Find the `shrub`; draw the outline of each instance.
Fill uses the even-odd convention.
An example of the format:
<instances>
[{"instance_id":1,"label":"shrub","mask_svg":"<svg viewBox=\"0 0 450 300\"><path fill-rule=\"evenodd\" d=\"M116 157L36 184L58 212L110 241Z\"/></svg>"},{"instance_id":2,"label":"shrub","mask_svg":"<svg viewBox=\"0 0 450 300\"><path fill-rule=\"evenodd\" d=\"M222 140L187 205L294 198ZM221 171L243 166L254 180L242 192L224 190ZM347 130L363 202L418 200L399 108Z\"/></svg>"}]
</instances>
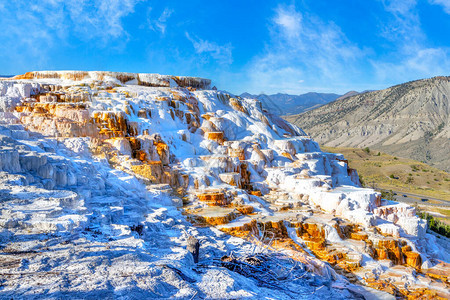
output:
<instances>
[{"instance_id":1,"label":"shrub","mask_svg":"<svg viewBox=\"0 0 450 300\"><path fill-rule=\"evenodd\" d=\"M369 147L365 147L363 150L368 154L370 153L370 151Z\"/></svg>"},{"instance_id":2,"label":"shrub","mask_svg":"<svg viewBox=\"0 0 450 300\"><path fill-rule=\"evenodd\" d=\"M389 191L381 191L381 196L383 199L390 200L395 200L394 196L394 192L391 190Z\"/></svg>"},{"instance_id":3,"label":"shrub","mask_svg":"<svg viewBox=\"0 0 450 300\"><path fill-rule=\"evenodd\" d=\"M420 211L416 214L421 218L427 220L428 228L433 231L447 237L448 238L450 238L450 225L448 225L436 219L431 215L427 213L421 212Z\"/></svg>"},{"instance_id":4,"label":"shrub","mask_svg":"<svg viewBox=\"0 0 450 300\"><path fill-rule=\"evenodd\" d=\"M361 175L359 175L359 179L361 186L365 187L363 186L365 186L365 181L364 183L363 176Z\"/></svg>"}]
</instances>

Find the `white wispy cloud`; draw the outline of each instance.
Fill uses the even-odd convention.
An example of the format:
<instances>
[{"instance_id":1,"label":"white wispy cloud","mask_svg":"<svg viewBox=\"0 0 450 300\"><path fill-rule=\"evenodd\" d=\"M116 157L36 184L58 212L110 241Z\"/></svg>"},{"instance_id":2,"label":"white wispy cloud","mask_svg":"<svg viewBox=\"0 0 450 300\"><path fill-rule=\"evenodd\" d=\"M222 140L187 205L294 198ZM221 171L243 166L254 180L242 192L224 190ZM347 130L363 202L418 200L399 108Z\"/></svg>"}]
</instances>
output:
<instances>
[{"instance_id":1,"label":"white wispy cloud","mask_svg":"<svg viewBox=\"0 0 450 300\"><path fill-rule=\"evenodd\" d=\"M166 28L168 19L174 11L172 9L166 8L164 10L158 19L156 23L156 25L162 33L163 35L165 32Z\"/></svg>"},{"instance_id":2,"label":"white wispy cloud","mask_svg":"<svg viewBox=\"0 0 450 300\"><path fill-rule=\"evenodd\" d=\"M147 24L143 26L145 26L154 31L158 31L162 34L164 35L166 31L168 20L172 14L173 14L174 10L167 7L163 10L161 14L158 18L154 18L151 13L153 8L149 7L147 13Z\"/></svg>"},{"instance_id":3,"label":"white wispy cloud","mask_svg":"<svg viewBox=\"0 0 450 300\"><path fill-rule=\"evenodd\" d=\"M450 69L450 49L443 47L430 47L428 42L427 37L422 28L417 7L417 1L413 0L393 0L391 1L383 1L386 12L390 13L393 19L385 24L384 29L383 36L395 44L396 48L390 55L391 59L386 59L382 60L376 59L371 60L377 80L389 82L399 82L413 79L417 79L441 75L446 75Z\"/></svg>"},{"instance_id":4,"label":"white wispy cloud","mask_svg":"<svg viewBox=\"0 0 450 300\"><path fill-rule=\"evenodd\" d=\"M410 80L426 78L441 75L448 75L448 71L450 67L449 50L441 48L423 48L417 47L415 53L403 57L394 62L380 61L372 61L375 72L374 80L388 83L389 85L404 82Z\"/></svg>"},{"instance_id":5,"label":"white wispy cloud","mask_svg":"<svg viewBox=\"0 0 450 300\"><path fill-rule=\"evenodd\" d=\"M312 86L321 81L325 87L329 81L337 85L349 78L351 73L356 74L357 70L353 67L355 62L364 55L364 51L347 39L346 35L342 31L334 22L325 22L316 16L298 11L292 6L278 6L269 25L270 40L266 45L263 53L253 59L249 66L250 89L254 92L262 92L256 89L264 89L264 92L281 91L296 93L305 92L318 86Z\"/></svg>"},{"instance_id":6,"label":"white wispy cloud","mask_svg":"<svg viewBox=\"0 0 450 300\"><path fill-rule=\"evenodd\" d=\"M302 15L294 10L287 11L281 8L278 8L277 14L273 20L283 31L287 36L292 37L298 37L301 31L302 19Z\"/></svg>"},{"instance_id":7,"label":"white wispy cloud","mask_svg":"<svg viewBox=\"0 0 450 300\"><path fill-rule=\"evenodd\" d=\"M300 10L293 6L278 6L268 24L270 37L261 53L255 56L247 66L247 90L256 93L264 92L269 93L275 92L300 93L310 91L333 92L346 92L346 89L376 89L411 80L447 74L450 69L450 49L430 44L422 27L416 0L380 0L385 11L380 17L379 32L381 46L375 45L363 47L351 41L337 24L323 20L318 16L306 10Z\"/></svg>"},{"instance_id":8,"label":"white wispy cloud","mask_svg":"<svg viewBox=\"0 0 450 300\"><path fill-rule=\"evenodd\" d=\"M383 4L387 10L393 13L399 13L400 15L404 15L413 11L417 3L417 0L382 0Z\"/></svg>"},{"instance_id":9,"label":"white wispy cloud","mask_svg":"<svg viewBox=\"0 0 450 300\"><path fill-rule=\"evenodd\" d=\"M388 40L394 41L400 39L406 40L410 43L413 42L415 43L422 39L426 38L421 29L421 24L418 12L416 9L417 0L383 0L382 2L385 9L390 15L390 18L382 24L382 36Z\"/></svg>"},{"instance_id":10,"label":"white wispy cloud","mask_svg":"<svg viewBox=\"0 0 450 300\"><path fill-rule=\"evenodd\" d=\"M78 1L74 0L70 1L62 1L54 0L66 8L66 13L74 27L75 32L86 38L100 38L105 39L122 37L127 35L127 33L123 27L122 20L124 17L134 12L134 7L140 0L98 0L92 1L84 0ZM52 0L48 0L46 1L53 2Z\"/></svg>"},{"instance_id":11,"label":"white wispy cloud","mask_svg":"<svg viewBox=\"0 0 450 300\"><path fill-rule=\"evenodd\" d=\"M429 0L429 3L439 5L441 5L446 13L449 14L450 14L450 1L448 0Z\"/></svg>"},{"instance_id":12,"label":"white wispy cloud","mask_svg":"<svg viewBox=\"0 0 450 300\"><path fill-rule=\"evenodd\" d=\"M220 64L228 65L232 64L233 60L232 53L232 46L230 43L221 46L216 43L201 39L197 37L193 37L186 31L185 35L187 39L191 42L194 48L195 52L201 56L200 58L206 62L210 57Z\"/></svg>"},{"instance_id":13,"label":"white wispy cloud","mask_svg":"<svg viewBox=\"0 0 450 300\"><path fill-rule=\"evenodd\" d=\"M46 53L49 48L67 45L71 41L83 40L92 42L98 46L106 46L113 40L120 38L123 45L129 37L123 25L122 19L133 12L136 4L142 0L95 0L91 1L85 0L43 0L34 3L26 0L18 0L16 1L4 1L0 7L2 14L0 21L0 52L19 61L24 60L20 56L24 51L30 55L27 59L46 60Z\"/></svg>"}]
</instances>

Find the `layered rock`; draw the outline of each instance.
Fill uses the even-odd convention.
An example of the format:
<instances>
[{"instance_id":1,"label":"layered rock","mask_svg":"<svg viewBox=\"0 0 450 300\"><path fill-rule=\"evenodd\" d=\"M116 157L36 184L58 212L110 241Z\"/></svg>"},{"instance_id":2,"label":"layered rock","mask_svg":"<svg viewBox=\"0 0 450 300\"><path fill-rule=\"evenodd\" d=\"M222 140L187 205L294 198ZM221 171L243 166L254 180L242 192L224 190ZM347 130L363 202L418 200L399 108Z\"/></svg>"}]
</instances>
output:
<instances>
[{"instance_id":1,"label":"layered rock","mask_svg":"<svg viewBox=\"0 0 450 300\"><path fill-rule=\"evenodd\" d=\"M210 88L211 81L208 79L199 78L195 77L175 76L162 75L158 74L138 73L112 72L105 72L93 71L89 72L81 71L39 71L37 72L29 72L22 75L17 75L12 79L59 79L71 81L81 81L85 80L104 81L115 81L124 84L134 84L153 87L174 87L178 86L183 87L187 87L203 89Z\"/></svg>"},{"instance_id":2,"label":"layered rock","mask_svg":"<svg viewBox=\"0 0 450 300\"><path fill-rule=\"evenodd\" d=\"M430 237L426 232L426 224L415 215L414 208L382 200L378 192L360 187L357 171L350 169L343 155L321 152L319 146L300 129L264 111L258 101L237 97L221 91L205 90L210 82L198 79L126 73L90 72L34 72L6 81L0 81L2 102L0 120L8 124L7 134L0 150L0 171L16 174L32 174L34 179L25 183L37 182L47 189L72 189L78 194L84 184L98 184L98 193L107 193L105 174L74 177L75 171L61 161L41 153L46 146L33 147L22 153L15 140L26 140L31 135L43 136L52 143L61 143L78 156L93 154L122 174L123 178L136 178L150 189L171 191L173 196L163 200L161 205L180 206L182 196L185 217L197 226L215 226L222 231L250 241L266 249L287 251L293 258L308 264L314 270L322 269L336 277L335 271L352 281L368 283L360 272L387 272L402 266L413 278L417 272L433 274L432 259L445 259L445 253L439 253L423 240ZM92 215L108 223L124 215L128 221L136 219L136 212L145 210L122 198L111 197L93 200L97 211ZM18 216L3 215L4 228L14 227ZM407 282L400 278L394 289ZM139 196L129 196L140 204ZM130 194L125 190L119 190L119 195ZM141 232L140 228L136 224L133 230ZM436 289L441 291L444 286L438 284ZM103 178L96 181L88 176ZM126 210L121 203L127 203Z\"/></svg>"}]
</instances>

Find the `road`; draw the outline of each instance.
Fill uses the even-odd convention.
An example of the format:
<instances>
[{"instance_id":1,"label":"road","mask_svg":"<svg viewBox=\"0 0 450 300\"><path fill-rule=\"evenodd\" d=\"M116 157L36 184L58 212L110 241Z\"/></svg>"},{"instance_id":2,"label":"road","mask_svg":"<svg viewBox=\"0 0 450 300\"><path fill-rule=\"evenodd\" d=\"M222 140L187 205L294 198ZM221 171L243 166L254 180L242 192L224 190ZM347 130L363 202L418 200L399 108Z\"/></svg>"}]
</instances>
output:
<instances>
[{"instance_id":1,"label":"road","mask_svg":"<svg viewBox=\"0 0 450 300\"><path fill-rule=\"evenodd\" d=\"M392 191L397 194L394 197L396 201L403 202L411 204L415 204L416 203L422 205L450 208L450 201L448 200L440 199L426 196L409 193L402 192L398 191ZM427 199L427 201L423 201L420 199ZM402 196L406 194L406 197Z\"/></svg>"},{"instance_id":2,"label":"road","mask_svg":"<svg viewBox=\"0 0 450 300\"><path fill-rule=\"evenodd\" d=\"M398 194L394 196L395 201L406 203L412 206L418 206L421 211L427 212L435 217L442 218L441 220L445 223L450 225L450 217L445 215L435 209L450 209L450 201L446 200L428 197L422 195L418 195L410 193L401 192L397 191L392 191ZM422 199L427 199L427 201L422 201ZM406 197L403 196L406 195Z\"/></svg>"}]
</instances>

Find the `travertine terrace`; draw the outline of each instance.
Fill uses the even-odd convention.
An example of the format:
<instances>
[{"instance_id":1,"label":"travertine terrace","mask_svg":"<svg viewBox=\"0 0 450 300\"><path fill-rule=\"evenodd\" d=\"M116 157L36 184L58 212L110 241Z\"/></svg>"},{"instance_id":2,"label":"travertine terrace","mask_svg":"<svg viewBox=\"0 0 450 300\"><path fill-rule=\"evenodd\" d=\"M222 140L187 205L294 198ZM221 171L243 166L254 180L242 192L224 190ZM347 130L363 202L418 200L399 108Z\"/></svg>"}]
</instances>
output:
<instances>
[{"instance_id":1,"label":"travertine terrace","mask_svg":"<svg viewBox=\"0 0 450 300\"><path fill-rule=\"evenodd\" d=\"M232 286L232 292L211 290L205 276L183 268L192 263L186 250L184 232L205 239L204 263L225 249L244 252L251 244L272 253L281 253L303 265L307 270L335 283L314 296L352 297L358 284L373 288L363 291L382 297L449 297L449 241L427 232L426 222L417 217L413 207L385 200L375 191L360 187L357 171L349 169L343 155L322 152L317 144L299 128L262 109L260 101L235 96L223 91L210 90L211 83L208 79L131 73L63 71L30 72L0 82L0 171L2 272L9 275L2 281L4 296L18 289L21 295L28 295L29 290L21 288L20 273L30 285L47 284L49 289L69 291L83 285L72 278L63 281L65 261L57 264L50 254L46 264L35 255L47 256L46 248L58 254L64 244L72 244L76 252L91 246L106 252L115 247L131 255L131 248L172 260L174 265L165 268L149 263L162 282L168 282L179 291L171 293L161 287L156 293L154 285L143 283L145 272L133 277L143 291L151 290L162 297L191 297L199 292L206 297L237 298L266 293L252 286ZM61 285L55 286L38 278L38 272L48 272ZM95 289L105 288L88 275L79 275ZM83 257L75 258L81 265L68 273L87 272ZM115 269L107 276L118 276L120 267L105 266L105 272ZM140 270L142 258L137 258L129 268ZM113 281L114 290L134 284ZM223 245L225 237L234 243L232 248ZM224 277L239 281L228 272ZM14 253L27 256L17 260ZM163 246L164 239L173 250ZM278 298L288 297L281 291ZM388 292L377 294L374 289Z\"/></svg>"}]
</instances>

